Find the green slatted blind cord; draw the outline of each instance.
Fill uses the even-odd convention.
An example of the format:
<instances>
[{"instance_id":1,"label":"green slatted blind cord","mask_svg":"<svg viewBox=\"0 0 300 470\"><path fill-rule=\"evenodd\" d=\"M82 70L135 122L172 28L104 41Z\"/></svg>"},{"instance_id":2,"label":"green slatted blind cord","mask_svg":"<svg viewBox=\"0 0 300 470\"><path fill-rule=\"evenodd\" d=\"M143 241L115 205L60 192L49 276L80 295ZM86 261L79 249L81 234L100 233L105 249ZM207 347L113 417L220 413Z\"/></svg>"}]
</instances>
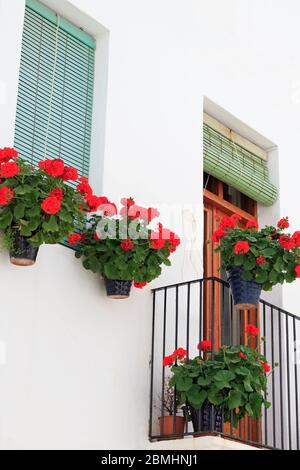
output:
<instances>
[{"instance_id":1,"label":"green slatted blind cord","mask_svg":"<svg viewBox=\"0 0 300 470\"><path fill-rule=\"evenodd\" d=\"M204 171L210 175L215 177L229 185L263 205L270 205L274 203L277 198L277 189L269 180L267 164L263 159L240 146L217 131L204 122L203 129L204 167Z\"/></svg>"},{"instance_id":2,"label":"green slatted blind cord","mask_svg":"<svg viewBox=\"0 0 300 470\"><path fill-rule=\"evenodd\" d=\"M67 165L76 167L81 175L88 176L90 155L94 77L95 43L94 39L35 0L27 0L24 23L22 43L14 144L21 156L35 164L46 157L49 158L62 157Z\"/></svg>"}]
</instances>

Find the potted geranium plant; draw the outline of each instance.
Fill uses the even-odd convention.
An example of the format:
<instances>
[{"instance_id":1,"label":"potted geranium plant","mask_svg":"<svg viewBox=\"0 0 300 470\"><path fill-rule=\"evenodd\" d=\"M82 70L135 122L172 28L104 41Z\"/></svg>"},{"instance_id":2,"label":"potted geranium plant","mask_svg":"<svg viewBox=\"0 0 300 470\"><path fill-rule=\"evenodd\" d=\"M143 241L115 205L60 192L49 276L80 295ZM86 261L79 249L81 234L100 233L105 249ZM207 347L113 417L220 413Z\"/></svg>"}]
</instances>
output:
<instances>
[{"instance_id":1,"label":"potted geranium plant","mask_svg":"<svg viewBox=\"0 0 300 470\"><path fill-rule=\"evenodd\" d=\"M228 279L233 295L234 305L238 308L242 309L254 307L258 304L262 289L268 291L276 284L286 282L290 283L300 276L300 232L298 231L293 234L283 233L289 226L288 218L283 218L277 223L277 227L271 226L266 226L260 229L255 219L248 222L245 229L238 227L239 217L235 214L230 217L222 217L219 224L219 228L213 234L212 241L218 245L215 251L220 252L222 267L227 271Z\"/></svg>"},{"instance_id":2,"label":"potted geranium plant","mask_svg":"<svg viewBox=\"0 0 300 470\"><path fill-rule=\"evenodd\" d=\"M125 198L121 199L122 206L119 212L116 205L103 198L102 202L98 207L98 212L90 217L84 236L70 235L69 242L77 246L76 257L82 259L83 266L95 273L99 273L104 277L108 296L117 299L128 298L133 281L136 288L141 288L161 274L161 264L171 266L170 257L171 253L175 251L180 242L179 236L158 224L157 229L153 230L149 224L159 215L158 210L151 208L145 208L137 205L132 198Z\"/></svg>"},{"instance_id":3,"label":"potted geranium plant","mask_svg":"<svg viewBox=\"0 0 300 470\"><path fill-rule=\"evenodd\" d=\"M169 385L176 387L179 404L186 404L190 411L195 432L202 431L209 431L222 432L223 420L230 423L232 416L234 427L246 414L252 418L259 418L262 413L262 407L270 408L270 403L266 400L267 388L267 374L272 370L264 356L260 354L259 349L250 347L250 336L258 336L258 328L254 325L247 325L248 341L247 345L223 346L216 352L211 351L211 341L203 340L198 347L200 351L199 355L192 359L188 358L184 355L174 358L174 353L164 359L164 365L170 367L173 374Z\"/></svg>"},{"instance_id":4,"label":"potted geranium plant","mask_svg":"<svg viewBox=\"0 0 300 470\"><path fill-rule=\"evenodd\" d=\"M74 189L66 183L70 181L76 181L78 177L77 170L64 164L63 160L57 159L45 160L39 163L38 168L34 168L30 163L21 159L15 149L5 148L0 150L0 229L3 233L3 241L10 254L10 259L13 264L20 266L34 265L39 247L44 243L52 244L61 241L75 230L82 227L86 216L86 211L90 209L88 202L78 189Z\"/></svg>"},{"instance_id":5,"label":"potted geranium plant","mask_svg":"<svg viewBox=\"0 0 300 470\"><path fill-rule=\"evenodd\" d=\"M184 432L184 428L186 420L185 415L185 407L180 407L177 395L173 386L171 386L169 382L167 382L164 389L164 393L163 397L159 397L164 409L164 416L159 417L160 430L160 434L164 436L177 435L181 436ZM183 412L183 416L181 416L177 413L180 408ZM161 409L161 407L158 408Z\"/></svg>"}]
</instances>

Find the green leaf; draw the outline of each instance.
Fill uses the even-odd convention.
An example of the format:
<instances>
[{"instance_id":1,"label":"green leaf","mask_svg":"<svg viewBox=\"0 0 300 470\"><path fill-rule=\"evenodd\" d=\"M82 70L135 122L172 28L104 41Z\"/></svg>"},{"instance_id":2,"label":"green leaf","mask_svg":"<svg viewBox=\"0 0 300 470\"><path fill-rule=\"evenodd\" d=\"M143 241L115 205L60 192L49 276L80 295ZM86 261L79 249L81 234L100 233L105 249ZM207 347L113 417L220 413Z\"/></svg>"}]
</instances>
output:
<instances>
[{"instance_id":1,"label":"green leaf","mask_svg":"<svg viewBox=\"0 0 300 470\"><path fill-rule=\"evenodd\" d=\"M199 390L199 388L198 387L194 385L187 393L188 402L194 407L197 408L201 408L201 407L206 399L207 397L207 392L204 390Z\"/></svg>"},{"instance_id":2,"label":"green leaf","mask_svg":"<svg viewBox=\"0 0 300 470\"><path fill-rule=\"evenodd\" d=\"M249 416L252 417L254 413L253 412L251 405L248 403L246 403L245 408Z\"/></svg>"},{"instance_id":3,"label":"green leaf","mask_svg":"<svg viewBox=\"0 0 300 470\"><path fill-rule=\"evenodd\" d=\"M179 377L177 381L176 382L176 389L177 387L178 391L183 391L181 392L187 391L192 387L193 383L193 382L192 378L188 377Z\"/></svg>"},{"instance_id":4,"label":"green leaf","mask_svg":"<svg viewBox=\"0 0 300 470\"><path fill-rule=\"evenodd\" d=\"M229 392L228 405L229 410L232 410L240 406L241 406L241 400L242 396L240 392L236 390L232 390Z\"/></svg>"},{"instance_id":5,"label":"green leaf","mask_svg":"<svg viewBox=\"0 0 300 470\"><path fill-rule=\"evenodd\" d=\"M234 379L235 378L235 374L231 371L227 370L221 370L216 373L215 377L214 377L216 381L229 382L229 381Z\"/></svg>"},{"instance_id":6,"label":"green leaf","mask_svg":"<svg viewBox=\"0 0 300 470\"><path fill-rule=\"evenodd\" d=\"M243 385L244 383L245 390L248 392L252 392L253 390L252 386L250 384L249 380L244 380Z\"/></svg>"},{"instance_id":7,"label":"green leaf","mask_svg":"<svg viewBox=\"0 0 300 470\"><path fill-rule=\"evenodd\" d=\"M11 223L13 219L13 216L11 212L7 212L6 214L1 214L0 212L0 229L4 229L8 227Z\"/></svg>"},{"instance_id":8,"label":"green leaf","mask_svg":"<svg viewBox=\"0 0 300 470\"><path fill-rule=\"evenodd\" d=\"M203 377L199 377L197 382L198 384L203 386L208 385L211 383L211 378L207 377L208 378Z\"/></svg>"},{"instance_id":9,"label":"green leaf","mask_svg":"<svg viewBox=\"0 0 300 470\"><path fill-rule=\"evenodd\" d=\"M247 376L249 375L249 371L248 368L242 366L240 367L236 369L235 368L235 373L239 375Z\"/></svg>"},{"instance_id":10,"label":"green leaf","mask_svg":"<svg viewBox=\"0 0 300 470\"><path fill-rule=\"evenodd\" d=\"M218 389L214 388L209 390L207 395L210 402L212 404L216 406L220 405L223 401L223 396Z\"/></svg>"},{"instance_id":11,"label":"green leaf","mask_svg":"<svg viewBox=\"0 0 300 470\"><path fill-rule=\"evenodd\" d=\"M17 219L19 219L23 217L24 216L25 208L25 204L21 203L19 203L15 206L14 211L14 217Z\"/></svg>"},{"instance_id":12,"label":"green leaf","mask_svg":"<svg viewBox=\"0 0 300 470\"><path fill-rule=\"evenodd\" d=\"M257 273L255 278L258 283L262 284L268 280L268 272L264 270L260 269Z\"/></svg>"},{"instance_id":13,"label":"green leaf","mask_svg":"<svg viewBox=\"0 0 300 470\"><path fill-rule=\"evenodd\" d=\"M249 271L250 271L256 266L256 262L254 258L252 256L251 258L247 258L244 263L243 266L244 270Z\"/></svg>"},{"instance_id":14,"label":"green leaf","mask_svg":"<svg viewBox=\"0 0 300 470\"><path fill-rule=\"evenodd\" d=\"M26 215L29 217L34 217L38 216L41 212L41 209L39 205L36 205L31 208L27 210L26 211Z\"/></svg>"}]
</instances>

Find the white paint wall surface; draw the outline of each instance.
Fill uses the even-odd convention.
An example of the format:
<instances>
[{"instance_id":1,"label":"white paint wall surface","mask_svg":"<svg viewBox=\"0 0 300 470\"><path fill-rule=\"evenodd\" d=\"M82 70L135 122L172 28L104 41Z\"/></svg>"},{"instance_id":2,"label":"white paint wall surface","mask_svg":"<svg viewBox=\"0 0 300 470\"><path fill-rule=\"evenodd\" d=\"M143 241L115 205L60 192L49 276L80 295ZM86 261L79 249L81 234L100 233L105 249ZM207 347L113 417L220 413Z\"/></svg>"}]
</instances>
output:
<instances>
[{"instance_id":1,"label":"white paint wall surface","mask_svg":"<svg viewBox=\"0 0 300 470\"><path fill-rule=\"evenodd\" d=\"M97 124L94 131L93 177L100 192L115 200L124 195L132 195L146 204L180 204L187 232L191 224L198 223L198 239L194 241L192 256L184 244L173 258L174 263L153 286L201 277L202 171L202 100L205 95L278 146L282 215L289 215L294 228L300 227L297 192L299 175L300 82L299 29L300 4L295 0L280 2L273 0L188 0L73 0L69 2L46 0L48 4L78 24L85 23L101 42L103 49L103 74L108 64L105 128L103 132L104 110L96 111L103 134L97 141ZM1 300L0 323L1 358L0 365L0 448L74 448L131 449L147 447L151 313L151 295L149 290L134 292L129 300L119 302L106 299L101 281L94 275L83 270L71 251L61 246L42 248L35 268L20 269L8 264L7 253L0 254L1 277L0 292ZM0 1L0 146L12 145L24 5L24 0ZM287 309L298 311L299 283L284 288L283 304Z\"/></svg>"}]
</instances>

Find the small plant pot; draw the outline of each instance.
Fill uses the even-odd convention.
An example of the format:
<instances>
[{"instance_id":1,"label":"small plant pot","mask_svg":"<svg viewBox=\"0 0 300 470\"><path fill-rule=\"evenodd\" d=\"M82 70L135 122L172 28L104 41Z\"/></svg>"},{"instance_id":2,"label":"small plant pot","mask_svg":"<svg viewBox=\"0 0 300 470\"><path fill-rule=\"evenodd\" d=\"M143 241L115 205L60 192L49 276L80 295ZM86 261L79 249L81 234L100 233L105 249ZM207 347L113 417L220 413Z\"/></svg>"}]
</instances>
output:
<instances>
[{"instance_id":1,"label":"small plant pot","mask_svg":"<svg viewBox=\"0 0 300 470\"><path fill-rule=\"evenodd\" d=\"M115 299L124 299L129 297L132 284L132 281L114 280L112 280L105 278L105 282L107 294L108 297Z\"/></svg>"},{"instance_id":2,"label":"small plant pot","mask_svg":"<svg viewBox=\"0 0 300 470\"><path fill-rule=\"evenodd\" d=\"M160 434L163 436L178 435L182 436L184 432L185 422L185 418L182 416L173 416L167 415L163 417L159 417L160 429Z\"/></svg>"},{"instance_id":3,"label":"small plant pot","mask_svg":"<svg viewBox=\"0 0 300 470\"><path fill-rule=\"evenodd\" d=\"M213 432L222 433L223 427L223 417L222 410L215 407L209 403L205 403L200 409L195 409L190 406L190 411L194 432L209 433Z\"/></svg>"},{"instance_id":4,"label":"small plant pot","mask_svg":"<svg viewBox=\"0 0 300 470\"><path fill-rule=\"evenodd\" d=\"M10 252L10 262L17 266L30 266L34 265L36 260L39 248L32 247L32 246L26 237L22 237L18 232L15 236L14 244L14 248Z\"/></svg>"},{"instance_id":5,"label":"small plant pot","mask_svg":"<svg viewBox=\"0 0 300 470\"><path fill-rule=\"evenodd\" d=\"M245 280L243 276L243 269L239 267L234 267L227 272L228 281L232 292L233 300L235 307L242 310L245 309L255 308L259 303L262 288L261 285L254 280Z\"/></svg>"}]
</instances>

